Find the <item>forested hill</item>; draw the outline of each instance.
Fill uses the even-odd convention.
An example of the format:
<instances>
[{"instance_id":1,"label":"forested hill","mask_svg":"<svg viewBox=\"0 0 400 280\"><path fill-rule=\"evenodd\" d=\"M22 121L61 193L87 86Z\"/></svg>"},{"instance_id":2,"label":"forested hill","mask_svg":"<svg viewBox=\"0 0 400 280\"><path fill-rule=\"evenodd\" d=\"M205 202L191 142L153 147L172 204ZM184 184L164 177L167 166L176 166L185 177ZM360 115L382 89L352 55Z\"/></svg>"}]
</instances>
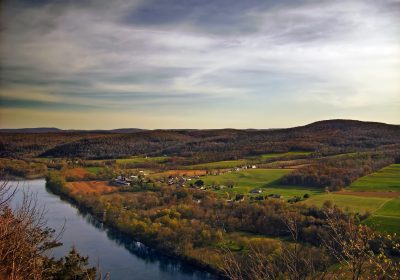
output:
<instances>
[{"instance_id":1,"label":"forested hill","mask_svg":"<svg viewBox=\"0 0 400 280\"><path fill-rule=\"evenodd\" d=\"M109 132L110 131L65 131L34 133L22 133L0 132L0 157L31 157L35 156L50 157L112 158L136 155L143 155L194 156L211 160L221 160L261 154L271 152L283 152L293 150L303 150L320 152L324 154L360 151L370 149L387 149L400 143L400 126L373 122L365 122L349 120L329 120L316 122L305 126L284 129L266 130L244 130L228 129L206 130L153 130L129 132L129 130Z\"/></svg>"}]
</instances>

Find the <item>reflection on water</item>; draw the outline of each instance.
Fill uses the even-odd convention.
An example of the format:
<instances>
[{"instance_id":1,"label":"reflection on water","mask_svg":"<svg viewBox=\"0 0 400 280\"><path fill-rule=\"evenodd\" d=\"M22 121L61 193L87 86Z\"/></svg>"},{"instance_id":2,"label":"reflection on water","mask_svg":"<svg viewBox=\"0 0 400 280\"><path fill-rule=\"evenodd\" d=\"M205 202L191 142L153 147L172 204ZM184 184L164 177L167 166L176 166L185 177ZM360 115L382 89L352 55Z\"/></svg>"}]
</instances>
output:
<instances>
[{"instance_id":1,"label":"reflection on water","mask_svg":"<svg viewBox=\"0 0 400 280\"><path fill-rule=\"evenodd\" d=\"M91 264L95 266L100 265L101 271L106 272L110 272L112 279L127 279L142 280L146 279L187 280L208 280L217 279L216 277L179 260L165 256L157 251L148 247L141 243L133 240L127 236L112 229L104 228L102 223L95 219L91 214L80 211L67 202L62 200L57 196L49 192L45 188L45 180L34 180L30 181L25 181L24 187L30 191L36 193L40 204L45 205L47 212L48 225L53 228L60 228L65 220L65 231L62 237L63 246L54 250L53 255L59 257L67 253L71 246L75 246L82 255L89 255ZM21 200L22 194L17 194L15 203Z\"/></svg>"},{"instance_id":2,"label":"reflection on water","mask_svg":"<svg viewBox=\"0 0 400 280\"><path fill-rule=\"evenodd\" d=\"M140 242L135 241L131 238L125 234L119 232L111 228L105 228L102 222L99 221L89 213L82 211L78 211L79 215L88 223L95 227L100 231L104 231L107 235L107 237L126 249L131 253L145 261L147 263L153 263L157 264L159 261L159 267L162 271L175 273L181 271L186 274L194 274L193 267L185 265L182 265L182 262L174 258L168 257L149 247Z\"/></svg>"}]
</instances>

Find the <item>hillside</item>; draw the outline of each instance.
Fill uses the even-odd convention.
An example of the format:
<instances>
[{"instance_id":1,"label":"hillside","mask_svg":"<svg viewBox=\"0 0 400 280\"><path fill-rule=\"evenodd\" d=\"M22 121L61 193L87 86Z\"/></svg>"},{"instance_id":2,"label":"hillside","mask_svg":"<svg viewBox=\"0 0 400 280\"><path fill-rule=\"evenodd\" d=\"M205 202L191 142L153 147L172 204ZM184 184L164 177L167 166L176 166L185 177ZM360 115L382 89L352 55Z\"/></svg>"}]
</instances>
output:
<instances>
[{"instance_id":1,"label":"hillside","mask_svg":"<svg viewBox=\"0 0 400 280\"><path fill-rule=\"evenodd\" d=\"M329 120L316 122L305 126L284 129L268 130L241 130L229 129L207 130L161 130L137 131L133 133L125 133L98 131L67 132L21 133L0 132L0 157L70 157L93 158L115 158L136 155L149 155L153 156L162 155L190 157L195 155L199 159L215 160L234 159L245 156L257 155L272 152L284 152L292 150L300 150L313 151L325 154L353 152L376 148L383 148L400 143L400 126L378 123L347 120Z\"/></svg>"}]
</instances>

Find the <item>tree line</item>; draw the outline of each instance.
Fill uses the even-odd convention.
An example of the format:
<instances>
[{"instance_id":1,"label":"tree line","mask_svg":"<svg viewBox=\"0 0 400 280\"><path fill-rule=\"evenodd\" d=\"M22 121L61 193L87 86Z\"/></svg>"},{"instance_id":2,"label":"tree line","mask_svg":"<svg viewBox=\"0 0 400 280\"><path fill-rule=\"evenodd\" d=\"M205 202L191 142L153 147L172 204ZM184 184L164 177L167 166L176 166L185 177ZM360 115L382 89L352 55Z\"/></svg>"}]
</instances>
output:
<instances>
[{"instance_id":1,"label":"tree line","mask_svg":"<svg viewBox=\"0 0 400 280\"><path fill-rule=\"evenodd\" d=\"M62 245L59 241L62 231L58 233L46 225L46 220L44 215L45 209L39 205L35 196L28 193L23 193L23 198L19 202L18 207L11 207L11 203L16 193L22 191L17 188L19 187L3 180L0 184L0 279L9 280L24 280L28 279L39 280L68 280L72 279L81 280L95 280L108 279L108 275L103 277L96 268L88 266L88 258L80 255L76 249L72 247L67 255L59 259L48 256L48 252L53 248Z\"/></svg>"},{"instance_id":2,"label":"tree line","mask_svg":"<svg viewBox=\"0 0 400 280\"><path fill-rule=\"evenodd\" d=\"M348 225L355 229L360 229L359 236L344 236L343 240L350 238L364 240L362 233L367 232L368 239L363 244L363 252L373 255L377 266L372 269L385 269L388 275L395 275L387 266L380 268L379 255L383 254L387 262L395 262L395 256L400 256L398 238L376 235L370 230L358 224L368 216L361 214L347 215L328 203L322 208L311 207L301 204L290 204L279 200L269 199L262 201L247 200L239 202L230 202L216 197L214 193L187 188L159 187L156 183L146 182L105 195L96 195L71 193L57 173L52 173L47 179L48 187L72 199L77 204L101 219L106 225L116 228L140 241L170 254L191 259L216 269L232 279L285 279L295 269L299 279L322 274L338 262L344 265L344 271L352 261L340 244L330 243L337 229L331 226L331 217L339 227ZM265 269L264 274L271 271L271 278L254 278L254 270ZM356 268L376 280L364 264L370 260L363 255L363 268ZM269 257L261 259L263 264L251 262L259 259L258 253ZM303 271L307 263L312 263L312 270ZM328 245L336 250L337 258L328 249ZM293 268L289 256L298 260ZM328 211L333 211L332 217L328 216Z\"/></svg>"}]
</instances>

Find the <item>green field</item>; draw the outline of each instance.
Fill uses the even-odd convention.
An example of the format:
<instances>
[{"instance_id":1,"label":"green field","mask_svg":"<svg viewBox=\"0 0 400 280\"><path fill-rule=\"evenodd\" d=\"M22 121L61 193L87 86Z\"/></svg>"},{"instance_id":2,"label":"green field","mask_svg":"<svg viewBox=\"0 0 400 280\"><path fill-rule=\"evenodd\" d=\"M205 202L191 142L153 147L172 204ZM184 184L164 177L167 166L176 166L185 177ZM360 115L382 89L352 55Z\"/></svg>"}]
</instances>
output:
<instances>
[{"instance_id":1,"label":"green field","mask_svg":"<svg viewBox=\"0 0 400 280\"><path fill-rule=\"evenodd\" d=\"M390 233L395 233L399 234L400 232L400 217L380 216L375 216L375 215L371 217L364 221L364 225L365 224L374 229L378 231Z\"/></svg>"},{"instance_id":2,"label":"green field","mask_svg":"<svg viewBox=\"0 0 400 280\"><path fill-rule=\"evenodd\" d=\"M261 155L261 160L267 160L273 158L289 157L294 156L307 156L312 153L311 152L301 151L290 151L292 152L280 153L273 153L265 154Z\"/></svg>"},{"instance_id":3,"label":"green field","mask_svg":"<svg viewBox=\"0 0 400 280\"><path fill-rule=\"evenodd\" d=\"M232 194L249 194L249 191L255 188L263 188L263 195L270 194L279 194L283 196L283 198L290 198L294 196L303 196L304 194L315 195L321 193L320 189L311 188L296 186L282 186L275 184L276 181L291 171L290 169L250 169L236 172L230 172L219 175L211 175L200 177L207 185L222 185L226 186L229 182L234 182L234 188L225 188L215 191L221 195Z\"/></svg>"},{"instance_id":4,"label":"green field","mask_svg":"<svg viewBox=\"0 0 400 280\"><path fill-rule=\"evenodd\" d=\"M400 198L396 198L387 202L378 209L374 214L374 215L381 216L389 216L396 217L400 218Z\"/></svg>"},{"instance_id":5,"label":"green field","mask_svg":"<svg viewBox=\"0 0 400 280\"><path fill-rule=\"evenodd\" d=\"M152 163L162 163L168 160L168 157L133 157L131 158L118 159L117 158L116 163L120 165L127 164L133 164Z\"/></svg>"},{"instance_id":6,"label":"green field","mask_svg":"<svg viewBox=\"0 0 400 280\"><path fill-rule=\"evenodd\" d=\"M229 168L240 167L249 163L247 162L249 161L242 159L238 160L222 161L220 161L207 163L192 165L186 167L184 168L197 169L225 169Z\"/></svg>"},{"instance_id":7,"label":"green field","mask_svg":"<svg viewBox=\"0 0 400 280\"><path fill-rule=\"evenodd\" d=\"M340 207L345 208L349 210L358 212L367 211L371 212L372 216L367 219L364 223L378 231L393 233L400 233L400 198L384 198L378 197L378 192L376 197L371 197L351 196L351 198L344 198L343 196L333 194L320 196L311 198L308 202L313 202L317 205L321 205L324 200L331 200ZM354 191L383 192L399 192L400 197L400 164L392 164L376 172L360 178L351 184L348 189Z\"/></svg>"},{"instance_id":8,"label":"green field","mask_svg":"<svg viewBox=\"0 0 400 280\"><path fill-rule=\"evenodd\" d=\"M381 206L378 210L373 213L375 214L364 222L371 227L379 231L384 231L390 233L400 233L400 198L396 198L390 200Z\"/></svg>"},{"instance_id":9,"label":"green field","mask_svg":"<svg viewBox=\"0 0 400 280\"><path fill-rule=\"evenodd\" d=\"M85 171L86 170L91 173L96 174L100 173L103 169L104 171L104 167L85 167Z\"/></svg>"},{"instance_id":10,"label":"green field","mask_svg":"<svg viewBox=\"0 0 400 280\"><path fill-rule=\"evenodd\" d=\"M349 189L353 190L362 191L400 191L400 164L393 164L389 166L382 169L377 172L371 174L360 178L351 185Z\"/></svg>"},{"instance_id":11,"label":"green field","mask_svg":"<svg viewBox=\"0 0 400 280\"><path fill-rule=\"evenodd\" d=\"M332 201L336 205L346 211L350 212L354 212L363 213L368 212L372 213L382 206L387 202L391 200L391 198L373 197L367 197L351 195L346 195L332 193L324 194L312 197L305 202L308 204L312 204L321 207L325 201Z\"/></svg>"}]
</instances>

